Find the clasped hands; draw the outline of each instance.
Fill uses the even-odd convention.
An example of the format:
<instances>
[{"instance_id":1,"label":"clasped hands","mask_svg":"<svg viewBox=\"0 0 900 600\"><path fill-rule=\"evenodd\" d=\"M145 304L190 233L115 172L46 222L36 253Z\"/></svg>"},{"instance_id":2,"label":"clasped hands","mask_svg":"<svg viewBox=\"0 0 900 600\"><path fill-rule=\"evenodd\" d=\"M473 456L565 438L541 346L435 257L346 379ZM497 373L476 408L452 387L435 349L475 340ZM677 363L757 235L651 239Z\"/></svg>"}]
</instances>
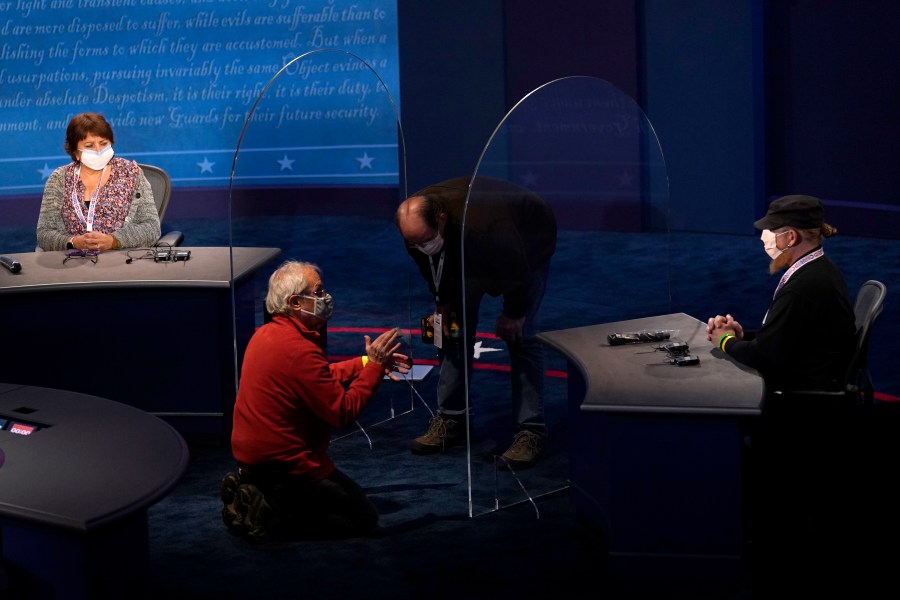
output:
<instances>
[{"instance_id":1,"label":"clasped hands","mask_svg":"<svg viewBox=\"0 0 900 600\"><path fill-rule=\"evenodd\" d=\"M723 335L730 334L734 335L737 340L741 340L744 336L742 325L733 318L729 313L724 316L718 315L708 319L707 328L707 339L716 345Z\"/></svg>"},{"instance_id":2,"label":"clasped hands","mask_svg":"<svg viewBox=\"0 0 900 600\"><path fill-rule=\"evenodd\" d=\"M381 365L389 378L395 381L400 381L404 379L394 373L394 370L404 375L410 372L411 364L407 355L396 352L402 344L398 340L402 335L400 329L393 328L383 333L373 340L368 335L364 335L366 352L369 361Z\"/></svg>"},{"instance_id":3,"label":"clasped hands","mask_svg":"<svg viewBox=\"0 0 900 600\"><path fill-rule=\"evenodd\" d=\"M97 250L104 251L113 249L116 244L115 238L110 234L95 231L91 231L72 237L72 243L76 249L83 250Z\"/></svg>"}]
</instances>

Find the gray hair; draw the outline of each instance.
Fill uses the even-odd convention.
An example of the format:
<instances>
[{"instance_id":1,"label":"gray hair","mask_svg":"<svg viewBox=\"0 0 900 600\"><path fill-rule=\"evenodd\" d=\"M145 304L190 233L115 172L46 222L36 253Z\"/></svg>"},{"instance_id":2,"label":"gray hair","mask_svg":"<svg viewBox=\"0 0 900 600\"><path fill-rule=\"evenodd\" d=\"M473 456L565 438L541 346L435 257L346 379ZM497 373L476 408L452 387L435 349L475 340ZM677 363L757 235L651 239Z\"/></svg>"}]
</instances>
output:
<instances>
[{"instance_id":1,"label":"gray hair","mask_svg":"<svg viewBox=\"0 0 900 600\"><path fill-rule=\"evenodd\" d=\"M301 295L307 291L308 283L305 276L305 271L311 269L321 276L321 270L316 264L294 260L288 260L281 264L272 274L269 279L268 290L265 303L267 311L271 314L290 314L289 300L292 295Z\"/></svg>"}]
</instances>

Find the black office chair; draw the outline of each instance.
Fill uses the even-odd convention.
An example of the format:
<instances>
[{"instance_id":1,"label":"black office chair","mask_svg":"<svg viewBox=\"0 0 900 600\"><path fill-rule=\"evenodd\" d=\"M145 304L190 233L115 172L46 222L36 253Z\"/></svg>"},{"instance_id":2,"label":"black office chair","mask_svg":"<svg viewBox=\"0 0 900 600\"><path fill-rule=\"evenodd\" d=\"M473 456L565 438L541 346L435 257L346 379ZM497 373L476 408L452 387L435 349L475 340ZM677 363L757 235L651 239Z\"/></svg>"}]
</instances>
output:
<instances>
[{"instance_id":1,"label":"black office chair","mask_svg":"<svg viewBox=\"0 0 900 600\"><path fill-rule=\"evenodd\" d=\"M815 390L794 390L787 393L776 391L774 395L789 395L799 399L811 399L819 397L833 405L841 404L845 406L870 405L874 402L874 387L868 365L868 349L873 324L877 317L881 314L886 293L886 285L876 280L869 280L861 285L856 297L854 307L856 330L856 341L855 350L844 377L842 388L833 391Z\"/></svg>"},{"instance_id":2,"label":"black office chair","mask_svg":"<svg viewBox=\"0 0 900 600\"><path fill-rule=\"evenodd\" d=\"M833 391L815 390L796 390L768 393L760 422L756 424L750 463L752 493L747 495L754 530L757 559L763 571L777 571L790 562L784 550L790 548L796 557L815 557L813 564L825 557L842 556L852 560L860 515L873 512L872 492L887 469L878 470L884 459L881 450L897 435L886 425L882 407L873 404L874 388L868 365L868 348L873 325L883 307L887 287L879 281L869 280L861 285L855 300L856 345L841 388Z\"/></svg>"},{"instance_id":3,"label":"black office chair","mask_svg":"<svg viewBox=\"0 0 900 600\"><path fill-rule=\"evenodd\" d=\"M139 166L150 183L154 198L157 207L160 223L162 224L165 213L171 199L172 187L171 179L165 170L159 167L147 164L139 163ZM179 231L171 231L164 234L156 243L157 246L169 246L171 247L180 245L183 240L183 234Z\"/></svg>"},{"instance_id":4,"label":"black office chair","mask_svg":"<svg viewBox=\"0 0 900 600\"><path fill-rule=\"evenodd\" d=\"M886 285L878 280L867 280L860 288L856 297L854 309L856 319L857 335L857 348L845 379L847 393L856 395L862 399L863 404L870 405L874 402L874 388L868 365L868 350L872 327L877 317L881 314L886 294Z\"/></svg>"},{"instance_id":5,"label":"black office chair","mask_svg":"<svg viewBox=\"0 0 900 600\"><path fill-rule=\"evenodd\" d=\"M161 222L170 201L172 187L170 177L162 168L147 164L139 163L139 166L148 180L152 189L160 220Z\"/></svg>"}]
</instances>

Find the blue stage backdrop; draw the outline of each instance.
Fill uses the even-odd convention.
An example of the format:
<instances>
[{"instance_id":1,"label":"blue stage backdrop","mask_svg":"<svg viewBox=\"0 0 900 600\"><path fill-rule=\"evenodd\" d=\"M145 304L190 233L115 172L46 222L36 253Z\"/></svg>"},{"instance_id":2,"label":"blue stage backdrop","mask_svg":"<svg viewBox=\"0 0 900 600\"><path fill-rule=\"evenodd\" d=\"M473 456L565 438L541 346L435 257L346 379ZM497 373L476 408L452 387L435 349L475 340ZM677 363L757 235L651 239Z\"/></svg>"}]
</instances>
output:
<instances>
[{"instance_id":1,"label":"blue stage backdrop","mask_svg":"<svg viewBox=\"0 0 900 600\"><path fill-rule=\"evenodd\" d=\"M228 186L233 156L246 116L273 76L287 65L291 65L267 91L265 107L253 114L282 139L293 139L290 147L256 148L255 166L273 186L310 183L310 173L318 184L389 184L397 182L396 119L375 112L385 112L387 92L399 111L399 85L396 0L23 0L0 3L0 129L5 141L0 147L0 197L40 193L51 170L69 161L62 148L66 125L73 115L85 111L102 112L114 127L118 155L164 167L176 186L205 187ZM376 152L386 160L378 170L361 170ZM364 72L367 89L359 89L360 70ZM333 140L334 148L321 148L322 140ZM323 133L310 135L310 127L320 127ZM386 134L395 144L384 150ZM292 129L303 129L303 135L291 136ZM316 149L303 145L314 138Z\"/></svg>"}]
</instances>

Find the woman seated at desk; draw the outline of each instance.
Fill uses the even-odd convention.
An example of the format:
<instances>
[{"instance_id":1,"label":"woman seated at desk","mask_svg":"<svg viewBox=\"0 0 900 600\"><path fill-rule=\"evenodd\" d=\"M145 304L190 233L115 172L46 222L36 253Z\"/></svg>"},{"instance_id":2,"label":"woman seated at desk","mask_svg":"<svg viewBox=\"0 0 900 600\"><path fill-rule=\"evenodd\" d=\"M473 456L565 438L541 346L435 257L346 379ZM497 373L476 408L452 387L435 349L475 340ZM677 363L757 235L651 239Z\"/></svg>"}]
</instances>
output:
<instances>
[{"instance_id":1,"label":"woman seated at desk","mask_svg":"<svg viewBox=\"0 0 900 600\"><path fill-rule=\"evenodd\" d=\"M102 115L95 113L83 113L73 117L67 127L64 148L74 162L55 169L48 178L44 190L36 231L38 248L45 250L60 250L71 249L100 251L151 246L160 238L160 220L149 182L136 162L113 156L114 135L111 126Z\"/></svg>"}]
</instances>

